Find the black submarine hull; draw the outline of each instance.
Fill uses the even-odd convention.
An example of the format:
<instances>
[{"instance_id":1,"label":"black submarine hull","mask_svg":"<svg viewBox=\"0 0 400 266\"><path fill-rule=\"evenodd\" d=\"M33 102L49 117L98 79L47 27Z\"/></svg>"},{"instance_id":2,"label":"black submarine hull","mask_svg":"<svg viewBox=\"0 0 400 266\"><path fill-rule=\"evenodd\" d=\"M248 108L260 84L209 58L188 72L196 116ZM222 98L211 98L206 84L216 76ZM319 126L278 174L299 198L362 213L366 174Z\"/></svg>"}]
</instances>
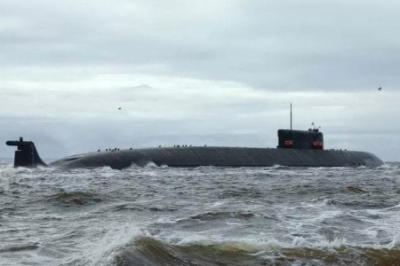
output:
<instances>
[{"instance_id":1,"label":"black submarine hull","mask_svg":"<svg viewBox=\"0 0 400 266\"><path fill-rule=\"evenodd\" d=\"M113 151L104 151L71 156L56 161L49 164L49 166L67 168L85 168L108 167L115 169L123 169L133 165L144 166L150 163L153 163L159 166L181 167L217 166L220 167L264 167L277 165L299 167L333 167L356 166L368 166L373 167L383 165L383 161L371 153L358 151L333 150L299 149L263 148L233 147L182 147L178 148L158 148L136 149Z\"/></svg>"}]
</instances>

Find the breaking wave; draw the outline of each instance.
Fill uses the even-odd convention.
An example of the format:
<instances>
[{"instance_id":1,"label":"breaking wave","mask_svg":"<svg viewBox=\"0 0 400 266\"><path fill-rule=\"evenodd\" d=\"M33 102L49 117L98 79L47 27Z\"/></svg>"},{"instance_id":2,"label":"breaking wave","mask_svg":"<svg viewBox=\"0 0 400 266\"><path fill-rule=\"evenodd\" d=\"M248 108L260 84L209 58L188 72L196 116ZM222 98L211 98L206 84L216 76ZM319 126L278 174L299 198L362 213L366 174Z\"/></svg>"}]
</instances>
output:
<instances>
[{"instance_id":1,"label":"breaking wave","mask_svg":"<svg viewBox=\"0 0 400 266\"><path fill-rule=\"evenodd\" d=\"M400 250L396 249L383 249L363 248L340 245L335 247L319 248L287 248L274 244L259 246L236 242L210 243L193 243L185 245L170 244L150 237L139 237L115 255L115 265L120 266L143 266L147 265L160 266L170 265L179 266L220 266L224 265L228 266L251 265L383 265L400 265Z\"/></svg>"}]
</instances>

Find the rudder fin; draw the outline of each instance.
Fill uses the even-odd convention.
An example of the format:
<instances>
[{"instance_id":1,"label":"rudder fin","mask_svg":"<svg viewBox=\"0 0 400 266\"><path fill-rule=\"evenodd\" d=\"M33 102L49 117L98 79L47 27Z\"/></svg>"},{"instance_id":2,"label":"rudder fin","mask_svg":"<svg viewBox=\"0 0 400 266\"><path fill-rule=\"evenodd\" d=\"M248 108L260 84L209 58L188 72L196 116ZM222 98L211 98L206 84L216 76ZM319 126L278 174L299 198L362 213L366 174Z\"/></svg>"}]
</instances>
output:
<instances>
[{"instance_id":1,"label":"rudder fin","mask_svg":"<svg viewBox=\"0 0 400 266\"><path fill-rule=\"evenodd\" d=\"M20 137L19 140L15 141L8 141L7 140L6 145L11 146L17 146L17 150L15 152L14 163L14 167L35 167L40 165L41 166L47 166L42 160L39 155L36 148L34 143L31 141L24 141L22 137Z\"/></svg>"}]
</instances>

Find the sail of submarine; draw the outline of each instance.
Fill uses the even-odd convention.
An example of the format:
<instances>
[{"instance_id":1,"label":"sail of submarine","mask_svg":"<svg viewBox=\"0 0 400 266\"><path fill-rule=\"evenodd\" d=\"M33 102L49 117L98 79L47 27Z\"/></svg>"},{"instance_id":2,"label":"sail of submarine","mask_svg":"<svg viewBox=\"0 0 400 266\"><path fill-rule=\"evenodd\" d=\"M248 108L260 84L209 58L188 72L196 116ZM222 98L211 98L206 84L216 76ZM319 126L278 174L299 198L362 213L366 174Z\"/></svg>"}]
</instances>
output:
<instances>
[{"instance_id":1,"label":"sail of submarine","mask_svg":"<svg viewBox=\"0 0 400 266\"><path fill-rule=\"evenodd\" d=\"M277 165L297 167L332 167L355 166L369 166L373 167L383 165L383 161L372 153L360 151L334 150L324 150L324 144L323 133L316 127L305 130L292 130L292 104L290 104L290 129L278 129L278 148L240 147L180 146L137 149L118 149L94 152L66 157L55 161L47 165L41 159L32 141L24 141L22 137L16 141L6 141L7 146L18 146L15 152L14 167L24 167L47 166L65 168L85 168L108 167L115 169L124 169L133 165L144 166L150 163L172 167L193 167L206 166L229 167L261 167Z\"/></svg>"}]
</instances>

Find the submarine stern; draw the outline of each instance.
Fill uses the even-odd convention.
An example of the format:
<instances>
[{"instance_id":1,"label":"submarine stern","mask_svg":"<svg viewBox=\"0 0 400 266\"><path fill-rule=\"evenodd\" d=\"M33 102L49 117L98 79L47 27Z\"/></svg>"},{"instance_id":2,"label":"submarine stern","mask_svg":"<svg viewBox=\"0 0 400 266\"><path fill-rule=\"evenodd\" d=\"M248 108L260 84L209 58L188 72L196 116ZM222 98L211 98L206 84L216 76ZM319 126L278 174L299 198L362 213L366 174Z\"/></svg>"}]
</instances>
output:
<instances>
[{"instance_id":1,"label":"submarine stern","mask_svg":"<svg viewBox=\"0 0 400 266\"><path fill-rule=\"evenodd\" d=\"M15 151L14 162L14 167L30 167L43 166L47 166L40 157L38 153L34 143L31 141L24 141L22 137L20 137L19 140L13 141L7 141L6 144L8 146L16 146L17 150Z\"/></svg>"}]
</instances>

